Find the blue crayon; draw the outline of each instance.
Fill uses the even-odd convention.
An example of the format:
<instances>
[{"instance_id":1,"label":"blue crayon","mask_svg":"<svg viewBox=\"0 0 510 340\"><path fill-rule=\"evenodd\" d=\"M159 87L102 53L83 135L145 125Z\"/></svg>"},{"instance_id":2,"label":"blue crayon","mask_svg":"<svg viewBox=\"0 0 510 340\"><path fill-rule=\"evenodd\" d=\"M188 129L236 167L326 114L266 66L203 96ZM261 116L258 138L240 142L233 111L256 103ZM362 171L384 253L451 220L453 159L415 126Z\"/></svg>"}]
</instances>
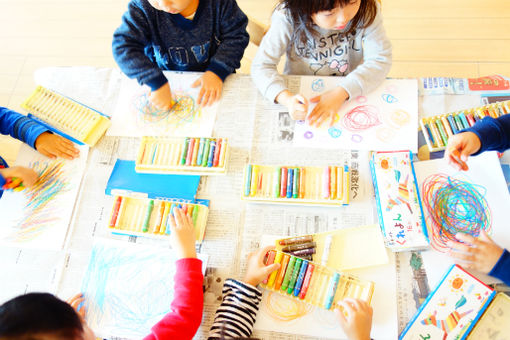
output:
<instances>
[{"instance_id":1,"label":"blue crayon","mask_svg":"<svg viewBox=\"0 0 510 340\"><path fill-rule=\"evenodd\" d=\"M247 168L246 180L245 185L245 195L246 197L250 196L251 186L252 169L252 165L250 163Z\"/></svg>"},{"instance_id":2,"label":"blue crayon","mask_svg":"<svg viewBox=\"0 0 510 340\"><path fill-rule=\"evenodd\" d=\"M197 156L197 158L196 162L199 167L202 163L202 160L204 148L204 138L200 138L199 148Z\"/></svg>"},{"instance_id":3,"label":"blue crayon","mask_svg":"<svg viewBox=\"0 0 510 340\"><path fill-rule=\"evenodd\" d=\"M156 156L158 147L157 143L153 152L153 156L151 162L151 164L155 164L154 163Z\"/></svg>"},{"instance_id":4,"label":"blue crayon","mask_svg":"<svg viewBox=\"0 0 510 340\"><path fill-rule=\"evenodd\" d=\"M296 298L299 295L304 278L308 265L308 261L303 261L300 271L298 275L298 278L295 285L293 294Z\"/></svg>"},{"instance_id":5,"label":"blue crayon","mask_svg":"<svg viewBox=\"0 0 510 340\"><path fill-rule=\"evenodd\" d=\"M210 143L209 153L208 158L207 167L212 167L214 160L214 155L215 151L216 143L213 139Z\"/></svg>"},{"instance_id":6,"label":"blue crayon","mask_svg":"<svg viewBox=\"0 0 510 340\"><path fill-rule=\"evenodd\" d=\"M464 128L469 128L470 126L464 113L465 112L461 112L459 115L462 122L464 126Z\"/></svg>"},{"instance_id":7,"label":"blue crayon","mask_svg":"<svg viewBox=\"0 0 510 340\"><path fill-rule=\"evenodd\" d=\"M436 145L436 142L435 141L429 125L430 124L425 124L425 127L427 131L426 131L432 144L435 145Z\"/></svg>"},{"instance_id":8,"label":"blue crayon","mask_svg":"<svg viewBox=\"0 0 510 340\"><path fill-rule=\"evenodd\" d=\"M289 168L288 171L287 185L286 192L286 198L292 198L293 184L293 172L294 172L292 168Z\"/></svg>"},{"instance_id":9,"label":"blue crayon","mask_svg":"<svg viewBox=\"0 0 510 340\"><path fill-rule=\"evenodd\" d=\"M324 304L325 309L329 310L331 307L333 302L337 287L339 282L340 276L341 275L336 272L335 272L330 282L327 293L326 297L325 306Z\"/></svg>"},{"instance_id":10,"label":"blue crayon","mask_svg":"<svg viewBox=\"0 0 510 340\"><path fill-rule=\"evenodd\" d=\"M457 133L459 130L455 122L455 121L452 116L447 116L447 119L454 134L458 134Z\"/></svg>"}]
</instances>

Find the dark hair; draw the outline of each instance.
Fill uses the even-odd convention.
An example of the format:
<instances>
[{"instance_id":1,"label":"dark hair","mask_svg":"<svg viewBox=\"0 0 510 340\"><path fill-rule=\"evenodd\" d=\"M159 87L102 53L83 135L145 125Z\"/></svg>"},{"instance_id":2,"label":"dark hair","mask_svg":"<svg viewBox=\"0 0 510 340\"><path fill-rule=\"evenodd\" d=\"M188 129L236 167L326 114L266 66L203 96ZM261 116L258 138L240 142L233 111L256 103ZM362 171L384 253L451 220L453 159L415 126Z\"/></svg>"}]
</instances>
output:
<instances>
[{"instance_id":1,"label":"dark hair","mask_svg":"<svg viewBox=\"0 0 510 340\"><path fill-rule=\"evenodd\" d=\"M69 304L48 293L31 293L11 299L0 306L0 339L35 340L42 336L52 336L56 339L78 339L82 337L84 330L79 316Z\"/></svg>"},{"instance_id":2,"label":"dark hair","mask_svg":"<svg viewBox=\"0 0 510 340\"><path fill-rule=\"evenodd\" d=\"M293 43L289 44L289 48L297 42L300 42L306 46L307 40L317 37L318 33L314 27L312 15L321 11L328 11L340 6L346 6L353 0L281 0L277 8L283 8L289 11L291 23L293 24L294 28L291 38ZM377 7L376 0L359 0L361 3L358 11L354 17L348 25L347 30L343 35L355 34L357 28L366 28L372 24L377 14Z\"/></svg>"}]
</instances>

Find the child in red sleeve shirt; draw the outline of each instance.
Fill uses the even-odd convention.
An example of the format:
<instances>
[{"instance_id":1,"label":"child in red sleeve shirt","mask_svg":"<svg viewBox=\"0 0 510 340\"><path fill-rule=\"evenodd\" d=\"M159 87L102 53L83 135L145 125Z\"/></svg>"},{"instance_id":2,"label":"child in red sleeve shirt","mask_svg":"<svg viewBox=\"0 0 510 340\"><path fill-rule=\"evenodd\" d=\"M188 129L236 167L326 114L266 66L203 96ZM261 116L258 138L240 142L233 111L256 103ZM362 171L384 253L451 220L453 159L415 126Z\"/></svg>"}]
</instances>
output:
<instances>
[{"instance_id":1,"label":"child in red sleeve shirt","mask_svg":"<svg viewBox=\"0 0 510 340\"><path fill-rule=\"evenodd\" d=\"M10 300L0 306L0 339L7 340L35 338L39 339L68 340L92 340L96 339L84 320L85 310L79 308L84 299L80 293L71 299L67 303L48 293L29 293ZM152 327L151 333L144 339L177 339L181 340L192 339L201 323L203 306L203 286L202 261L196 258L194 229L191 218L186 215L181 209L175 209L171 224L171 243L178 259L176 263L177 271L175 277L174 299L171 304L171 311L160 321Z\"/></svg>"}]
</instances>

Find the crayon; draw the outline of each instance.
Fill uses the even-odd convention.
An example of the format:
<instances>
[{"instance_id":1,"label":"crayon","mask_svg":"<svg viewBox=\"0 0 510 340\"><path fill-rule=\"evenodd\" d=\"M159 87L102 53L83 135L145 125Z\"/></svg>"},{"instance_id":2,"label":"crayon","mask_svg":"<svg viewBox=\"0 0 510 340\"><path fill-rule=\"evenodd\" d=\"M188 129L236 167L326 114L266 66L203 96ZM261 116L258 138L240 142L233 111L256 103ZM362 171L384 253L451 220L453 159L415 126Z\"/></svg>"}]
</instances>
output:
<instances>
[{"instance_id":1,"label":"crayon","mask_svg":"<svg viewBox=\"0 0 510 340\"><path fill-rule=\"evenodd\" d=\"M150 219L154 205L154 200L151 199L148 204L147 209L144 220L143 225L143 232L147 232L148 231Z\"/></svg>"},{"instance_id":2,"label":"crayon","mask_svg":"<svg viewBox=\"0 0 510 340\"><path fill-rule=\"evenodd\" d=\"M287 294L292 294L301 268L301 265L303 261L302 259L296 258L296 261L294 267L288 286L287 290Z\"/></svg>"},{"instance_id":3,"label":"crayon","mask_svg":"<svg viewBox=\"0 0 510 340\"><path fill-rule=\"evenodd\" d=\"M327 290L328 284L330 280L330 276L327 272L323 271L322 276L319 287L320 287L317 291L317 293L314 299L315 304L320 304L324 301L327 296L328 291Z\"/></svg>"},{"instance_id":4,"label":"crayon","mask_svg":"<svg viewBox=\"0 0 510 340\"><path fill-rule=\"evenodd\" d=\"M276 290L280 290L282 284L284 279L285 273L291 257L286 254L281 255L283 256L280 269L279 269L275 282L274 289Z\"/></svg>"},{"instance_id":5,"label":"crayon","mask_svg":"<svg viewBox=\"0 0 510 340\"><path fill-rule=\"evenodd\" d=\"M206 138L205 141L203 153L202 159L201 163L203 167L206 167L207 165L209 153L210 145L210 139Z\"/></svg>"},{"instance_id":6,"label":"crayon","mask_svg":"<svg viewBox=\"0 0 510 340\"><path fill-rule=\"evenodd\" d=\"M311 254L309 255L304 255L298 256L304 260L311 261L313 260L313 255ZM312 248L312 249L316 250L313 248Z\"/></svg>"},{"instance_id":7,"label":"crayon","mask_svg":"<svg viewBox=\"0 0 510 340\"><path fill-rule=\"evenodd\" d=\"M251 181L250 192L250 196L255 196L257 193L257 189L259 173L259 166L257 165L253 165L252 172Z\"/></svg>"},{"instance_id":8,"label":"crayon","mask_svg":"<svg viewBox=\"0 0 510 340\"><path fill-rule=\"evenodd\" d=\"M122 202L122 197L120 196L118 196L117 200L116 200L111 218L109 226L110 228L114 228L116 224L120 207L120 206Z\"/></svg>"},{"instance_id":9,"label":"crayon","mask_svg":"<svg viewBox=\"0 0 510 340\"><path fill-rule=\"evenodd\" d=\"M293 270L296 263L297 258L293 256L291 256L288 263L286 272L282 283L281 288L282 291L286 291L290 282Z\"/></svg>"},{"instance_id":10,"label":"crayon","mask_svg":"<svg viewBox=\"0 0 510 340\"><path fill-rule=\"evenodd\" d=\"M199 205L195 205L191 215L192 219L192 222L195 227L196 227L197 221L199 210Z\"/></svg>"},{"instance_id":11,"label":"crayon","mask_svg":"<svg viewBox=\"0 0 510 340\"><path fill-rule=\"evenodd\" d=\"M194 138L190 138L190 140L187 152L186 161L185 165L189 167L192 163L192 158L195 147L195 140Z\"/></svg>"},{"instance_id":12,"label":"crayon","mask_svg":"<svg viewBox=\"0 0 510 340\"><path fill-rule=\"evenodd\" d=\"M305 168L300 168L299 175L300 173L299 182L299 198L305 198L305 189L306 191L305 184Z\"/></svg>"},{"instance_id":13,"label":"crayon","mask_svg":"<svg viewBox=\"0 0 510 340\"><path fill-rule=\"evenodd\" d=\"M175 203L171 203L170 206L169 216L167 222L165 233L165 234L169 235L171 232L171 219L174 218L175 218L174 211L176 207L176 205Z\"/></svg>"},{"instance_id":14,"label":"crayon","mask_svg":"<svg viewBox=\"0 0 510 340\"><path fill-rule=\"evenodd\" d=\"M270 288L274 285L277 275L281 269L281 267L280 266L280 270L276 270L271 273L270 275L266 286L269 288ZM280 263L282 262L282 258L284 254L281 252L277 252L274 261L274 263Z\"/></svg>"},{"instance_id":15,"label":"crayon","mask_svg":"<svg viewBox=\"0 0 510 340\"><path fill-rule=\"evenodd\" d=\"M464 129L464 127L460 117L458 116L460 115L456 115L455 114L454 119L457 125L459 131Z\"/></svg>"},{"instance_id":16,"label":"crayon","mask_svg":"<svg viewBox=\"0 0 510 340\"><path fill-rule=\"evenodd\" d=\"M211 167L213 166L214 156L216 146L216 142L213 140L211 140L210 145L209 154L207 163L207 167Z\"/></svg>"},{"instance_id":17,"label":"crayon","mask_svg":"<svg viewBox=\"0 0 510 340\"><path fill-rule=\"evenodd\" d=\"M163 220L165 209L165 202L161 202L159 213L158 215L156 228L154 231L154 233L159 233L160 231L161 226L163 222Z\"/></svg>"},{"instance_id":18,"label":"crayon","mask_svg":"<svg viewBox=\"0 0 510 340\"><path fill-rule=\"evenodd\" d=\"M470 127L468 122L467 120L464 112L461 112L459 115L461 120L464 125L464 128L468 128Z\"/></svg>"},{"instance_id":19,"label":"crayon","mask_svg":"<svg viewBox=\"0 0 510 340\"><path fill-rule=\"evenodd\" d=\"M279 195L280 191L280 180L281 168L276 166L273 180L274 184L274 197L277 198L281 195Z\"/></svg>"},{"instance_id":20,"label":"crayon","mask_svg":"<svg viewBox=\"0 0 510 340\"><path fill-rule=\"evenodd\" d=\"M338 284L341 275L336 272L335 272L330 282L327 293L324 307L328 310L331 308L335 294Z\"/></svg>"},{"instance_id":21,"label":"crayon","mask_svg":"<svg viewBox=\"0 0 510 340\"><path fill-rule=\"evenodd\" d=\"M191 205L187 205L188 209L187 207L187 216L191 218L192 217L195 206Z\"/></svg>"},{"instance_id":22,"label":"crayon","mask_svg":"<svg viewBox=\"0 0 510 340\"><path fill-rule=\"evenodd\" d=\"M300 176L299 172L299 168L295 168L294 171L293 185L292 196L294 198L298 198L299 186L299 176Z\"/></svg>"},{"instance_id":23,"label":"crayon","mask_svg":"<svg viewBox=\"0 0 510 340\"><path fill-rule=\"evenodd\" d=\"M343 189L344 189L343 195L343 199L344 205L349 204L350 200L350 176L349 167L346 163L346 165L344 165L344 179L343 183L344 183Z\"/></svg>"},{"instance_id":24,"label":"crayon","mask_svg":"<svg viewBox=\"0 0 510 340\"><path fill-rule=\"evenodd\" d=\"M191 166L196 166L197 164L198 151L200 146L200 139L196 138L198 139L194 139L194 146L191 159Z\"/></svg>"},{"instance_id":25,"label":"crayon","mask_svg":"<svg viewBox=\"0 0 510 340\"><path fill-rule=\"evenodd\" d=\"M453 117L451 116L447 116L447 119L452 130L453 134L456 134L459 130Z\"/></svg>"},{"instance_id":26,"label":"crayon","mask_svg":"<svg viewBox=\"0 0 510 340\"><path fill-rule=\"evenodd\" d=\"M189 144L190 142L190 138L186 138L184 142L182 150L181 155L180 165L184 165L186 164L186 160L188 149Z\"/></svg>"},{"instance_id":27,"label":"crayon","mask_svg":"<svg viewBox=\"0 0 510 340\"><path fill-rule=\"evenodd\" d=\"M302 257L312 255L316 253L316 248L312 247L313 248L309 248L292 251L288 252L291 254L298 257Z\"/></svg>"},{"instance_id":28,"label":"crayon","mask_svg":"<svg viewBox=\"0 0 510 340\"><path fill-rule=\"evenodd\" d=\"M436 144L438 147L443 146L441 138L439 134L439 132L436 125L435 126L434 121L431 120L429 123L430 123L430 128L434 137L434 139L436 142Z\"/></svg>"},{"instance_id":29,"label":"crayon","mask_svg":"<svg viewBox=\"0 0 510 340\"><path fill-rule=\"evenodd\" d=\"M309 287L312 276L314 271L315 265L311 263L309 263L305 275L301 289L299 294L299 298L302 300L305 298Z\"/></svg>"},{"instance_id":30,"label":"crayon","mask_svg":"<svg viewBox=\"0 0 510 340\"><path fill-rule=\"evenodd\" d=\"M223 145L222 140L223 139L218 139L218 140L216 148L213 159L213 163L212 165L213 167L217 167L219 163L221 150Z\"/></svg>"},{"instance_id":31,"label":"crayon","mask_svg":"<svg viewBox=\"0 0 510 340\"><path fill-rule=\"evenodd\" d=\"M227 144L227 140L226 139L222 139L222 145L219 158L220 158L219 163L219 167L223 167L225 163L226 154L228 146Z\"/></svg>"},{"instance_id":32,"label":"crayon","mask_svg":"<svg viewBox=\"0 0 510 340\"><path fill-rule=\"evenodd\" d=\"M336 177L337 179L336 171L336 167L334 166L330 166L330 199L336 199L337 192Z\"/></svg>"},{"instance_id":33,"label":"crayon","mask_svg":"<svg viewBox=\"0 0 510 340\"><path fill-rule=\"evenodd\" d=\"M291 168L289 168L287 174L287 181L286 194L286 198L292 198L293 180L293 169Z\"/></svg>"},{"instance_id":34,"label":"crayon","mask_svg":"<svg viewBox=\"0 0 510 340\"><path fill-rule=\"evenodd\" d=\"M330 172L329 167L326 166L324 169L323 176L323 190L322 197L325 198L329 198L330 194L329 190L330 188Z\"/></svg>"},{"instance_id":35,"label":"crayon","mask_svg":"<svg viewBox=\"0 0 510 340\"><path fill-rule=\"evenodd\" d=\"M157 153L158 148L158 144L156 144L153 151L152 155L151 164L155 164L155 161Z\"/></svg>"},{"instance_id":36,"label":"crayon","mask_svg":"<svg viewBox=\"0 0 510 340\"><path fill-rule=\"evenodd\" d=\"M183 204L181 209L180 205L179 208L180 209L184 210L183 211L183 214L186 215L187 215L188 206L187 204Z\"/></svg>"},{"instance_id":37,"label":"crayon","mask_svg":"<svg viewBox=\"0 0 510 340\"><path fill-rule=\"evenodd\" d=\"M199 148L198 151L196 163L197 166L201 166L202 162L203 154L204 150L204 146L205 142L204 138L200 138Z\"/></svg>"},{"instance_id":38,"label":"crayon","mask_svg":"<svg viewBox=\"0 0 510 340\"><path fill-rule=\"evenodd\" d=\"M441 122L442 122L448 136L448 138L452 137L453 135L453 131L448 120L444 117L445 116L441 117Z\"/></svg>"},{"instance_id":39,"label":"crayon","mask_svg":"<svg viewBox=\"0 0 510 340\"><path fill-rule=\"evenodd\" d=\"M428 123L426 123L424 124L426 131L426 132L432 145L434 146L438 145L435 142L434 138L433 137L432 132Z\"/></svg>"},{"instance_id":40,"label":"crayon","mask_svg":"<svg viewBox=\"0 0 510 340\"><path fill-rule=\"evenodd\" d=\"M264 176L264 172L262 171L260 171L260 174L258 178L257 185L257 189L258 193L260 193L264 194L263 189Z\"/></svg>"},{"instance_id":41,"label":"crayon","mask_svg":"<svg viewBox=\"0 0 510 340\"><path fill-rule=\"evenodd\" d=\"M164 206L164 211L163 216L162 223L159 230L159 233L163 234L165 233L165 229L168 223L169 214L170 208L170 203L163 201L162 203Z\"/></svg>"},{"instance_id":42,"label":"crayon","mask_svg":"<svg viewBox=\"0 0 510 340\"><path fill-rule=\"evenodd\" d=\"M287 168L283 167L281 169L280 185L280 197L285 198L286 196L287 178Z\"/></svg>"},{"instance_id":43,"label":"crayon","mask_svg":"<svg viewBox=\"0 0 510 340\"><path fill-rule=\"evenodd\" d=\"M469 123L471 127L475 124L474 116L471 114L469 114L466 116Z\"/></svg>"},{"instance_id":44,"label":"crayon","mask_svg":"<svg viewBox=\"0 0 510 340\"><path fill-rule=\"evenodd\" d=\"M307 236L302 236L290 238L279 240L279 244L282 245L288 245L301 243L305 243L313 241L313 236L311 235L305 235Z\"/></svg>"},{"instance_id":45,"label":"crayon","mask_svg":"<svg viewBox=\"0 0 510 340\"><path fill-rule=\"evenodd\" d=\"M252 167L252 166L250 163L247 167L246 173L245 192L244 192L246 197L250 196L251 188Z\"/></svg>"},{"instance_id":46,"label":"crayon","mask_svg":"<svg viewBox=\"0 0 510 340\"><path fill-rule=\"evenodd\" d=\"M435 122L438 129L444 145L446 145L448 140L448 138L445 131L442 123L440 119L437 119L436 122Z\"/></svg>"},{"instance_id":47,"label":"crayon","mask_svg":"<svg viewBox=\"0 0 510 340\"><path fill-rule=\"evenodd\" d=\"M294 251L311 248L315 248L316 247L316 243L314 242L306 242L308 243L304 243L292 244L282 248L282 250L283 252Z\"/></svg>"},{"instance_id":48,"label":"crayon","mask_svg":"<svg viewBox=\"0 0 510 340\"><path fill-rule=\"evenodd\" d=\"M328 260L331 247L332 243L333 237L332 235L328 235L325 240L324 249L321 260L321 264L324 266L326 266Z\"/></svg>"},{"instance_id":49,"label":"crayon","mask_svg":"<svg viewBox=\"0 0 510 340\"><path fill-rule=\"evenodd\" d=\"M267 255L267 259L265 263L266 266L273 264L276 256L276 252L274 250L270 250ZM264 284L267 284L269 277L269 276L261 282Z\"/></svg>"},{"instance_id":50,"label":"crayon","mask_svg":"<svg viewBox=\"0 0 510 340\"><path fill-rule=\"evenodd\" d=\"M293 295L297 298L299 294L302 286L308 266L309 262L307 261L303 261L299 272L297 280L294 287Z\"/></svg>"}]
</instances>

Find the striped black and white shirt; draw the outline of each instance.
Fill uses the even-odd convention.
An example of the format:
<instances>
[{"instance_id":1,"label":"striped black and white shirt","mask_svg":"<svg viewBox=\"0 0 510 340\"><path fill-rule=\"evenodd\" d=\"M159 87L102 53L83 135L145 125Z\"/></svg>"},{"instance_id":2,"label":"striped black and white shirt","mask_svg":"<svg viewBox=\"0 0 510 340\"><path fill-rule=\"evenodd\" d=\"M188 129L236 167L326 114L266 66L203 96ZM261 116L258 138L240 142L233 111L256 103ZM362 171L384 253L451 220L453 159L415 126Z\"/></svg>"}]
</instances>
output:
<instances>
[{"instance_id":1,"label":"striped black and white shirt","mask_svg":"<svg viewBox=\"0 0 510 340\"><path fill-rule=\"evenodd\" d=\"M260 290L253 286L233 279L227 279L224 284L223 289L223 301L219 308L217 309L214 322L210 330L208 340L217 339L225 339L241 337L249 337L252 333L262 294Z\"/></svg>"}]
</instances>

